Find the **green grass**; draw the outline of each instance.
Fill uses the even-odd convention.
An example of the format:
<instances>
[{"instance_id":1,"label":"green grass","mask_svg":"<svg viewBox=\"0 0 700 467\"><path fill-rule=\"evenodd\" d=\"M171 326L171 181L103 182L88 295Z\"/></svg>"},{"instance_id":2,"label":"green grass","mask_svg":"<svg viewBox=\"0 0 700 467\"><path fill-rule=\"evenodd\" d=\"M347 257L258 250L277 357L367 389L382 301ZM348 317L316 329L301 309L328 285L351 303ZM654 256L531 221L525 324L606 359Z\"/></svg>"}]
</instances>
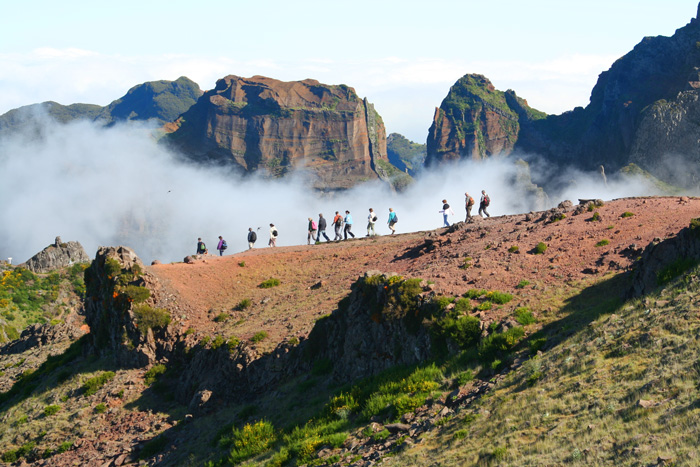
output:
<instances>
[{"instance_id":1,"label":"green grass","mask_svg":"<svg viewBox=\"0 0 700 467\"><path fill-rule=\"evenodd\" d=\"M599 247L606 246L610 243L608 239L603 239L601 240L595 244L595 247Z\"/></svg>"},{"instance_id":2,"label":"green grass","mask_svg":"<svg viewBox=\"0 0 700 467\"><path fill-rule=\"evenodd\" d=\"M115 372L109 371L89 379L83 384L82 388L84 392L84 395L89 396L95 394L102 386L115 377Z\"/></svg>"},{"instance_id":3,"label":"green grass","mask_svg":"<svg viewBox=\"0 0 700 467\"><path fill-rule=\"evenodd\" d=\"M268 333L265 331L259 331L251 337L251 341L254 343L258 343L264 340L268 337Z\"/></svg>"},{"instance_id":4,"label":"green grass","mask_svg":"<svg viewBox=\"0 0 700 467\"><path fill-rule=\"evenodd\" d=\"M515 287L517 289L522 289L529 285L530 285L530 281L522 279Z\"/></svg>"},{"instance_id":5,"label":"green grass","mask_svg":"<svg viewBox=\"0 0 700 467\"><path fill-rule=\"evenodd\" d=\"M627 211L625 212L624 212L619 216L622 218L626 218L634 216L634 213Z\"/></svg>"},{"instance_id":6,"label":"green grass","mask_svg":"<svg viewBox=\"0 0 700 467\"><path fill-rule=\"evenodd\" d=\"M144 375L144 384L149 386L156 382L161 375L165 373L167 369L165 365L161 364L156 364L146 371Z\"/></svg>"},{"instance_id":7,"label":"green grass","mask_svg":"<svg viewBox=\"0 0 700 467\"><path fill-rule=\"evenodd\" d=\"M264 281L257 286L260 288L270 288L275 287L280 285L280 280L275 278L271 278Z\"/></svg>"}]
</instances>

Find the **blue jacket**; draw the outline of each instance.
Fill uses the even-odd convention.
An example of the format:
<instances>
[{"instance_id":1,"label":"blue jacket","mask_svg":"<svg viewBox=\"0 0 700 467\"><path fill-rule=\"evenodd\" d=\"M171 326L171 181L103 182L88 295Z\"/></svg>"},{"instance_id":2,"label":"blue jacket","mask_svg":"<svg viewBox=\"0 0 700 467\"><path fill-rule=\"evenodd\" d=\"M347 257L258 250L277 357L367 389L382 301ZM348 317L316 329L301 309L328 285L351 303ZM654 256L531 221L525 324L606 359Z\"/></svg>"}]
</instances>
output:
<instances>
[{"instance_id":1,"label":"blue jacket","mask_svg":"<svg viewBox=\"0 0 700 467\"><path fill-rule=\"evenodd\" d=\"M347 224L353 225L353 222L351 214L347 214L344 221Z\"/></svg>"}]
</instances>

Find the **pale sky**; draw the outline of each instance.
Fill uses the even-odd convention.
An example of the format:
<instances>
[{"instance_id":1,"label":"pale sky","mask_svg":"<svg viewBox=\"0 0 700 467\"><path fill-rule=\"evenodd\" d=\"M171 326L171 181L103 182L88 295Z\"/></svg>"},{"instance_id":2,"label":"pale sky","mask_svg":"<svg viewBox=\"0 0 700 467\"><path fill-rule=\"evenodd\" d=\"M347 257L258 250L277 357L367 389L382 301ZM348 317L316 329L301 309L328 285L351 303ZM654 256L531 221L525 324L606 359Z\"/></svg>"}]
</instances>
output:
<instances>
[{"instance_id":1,"label":"pale sky","mask_svg":"<svg viewBox=\"0 0 700 467\"><path fill-rule=\"evenodd\" d=\"M457 79L470 72L486 75L499 90L513 89L533 107L554 115L587 104L598 75L647 36L669 36L697 15L698 2L675 0L592 0L575 2L563 0L513 0L351 1L239 1L123 0L116 2L38 0L30 3L0 0L0 114L23 105L53 100L65 105L80 102L104 105L124 95L130 87L147 81L187 76L206 90L227 73L242 76L262 75L286 81L313 78L327 84L347 84L372 103L383 118L388 132L398 132L417 142L424 143L436 108Z\"/></svg>"}]
</instances>

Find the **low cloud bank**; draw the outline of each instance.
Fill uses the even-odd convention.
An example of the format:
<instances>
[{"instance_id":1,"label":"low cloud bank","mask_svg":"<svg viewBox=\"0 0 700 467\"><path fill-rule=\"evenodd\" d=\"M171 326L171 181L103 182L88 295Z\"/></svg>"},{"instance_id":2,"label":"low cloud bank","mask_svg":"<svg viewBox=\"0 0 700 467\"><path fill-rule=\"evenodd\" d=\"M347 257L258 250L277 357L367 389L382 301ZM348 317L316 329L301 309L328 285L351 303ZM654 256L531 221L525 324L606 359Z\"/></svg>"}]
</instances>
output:
<instances>
[{"instance_id":1,"label":"low cloud bank","mask_svg":"<svg viewBox=\"0 0 700 467\"><path fill-rule=\"evenodd\" d=\"M271 222L279 229L278 246L306 244L307 219L322 213L329 220L328 235L333 239L333 229L330 222L336 211L350 210L355 221L353 231L357 237L366 235L368 208L372 208L380 215L376 230L382 235L390 233L386 225L389 207L393 208L399 215L397 233L434 229L442 226L442 199L447 199L455 211L449 222L464 220L464 193L468 191L477 203L473 211L475 216L481 190L486 190L492 201L489 211L492 216L519 213L550 207L563 199L592 198L608 199L627 196L658 194L658 190L640 178L608 180L607 186L599 175L574 172L560 175L576 181L546 200L522 182L523 168L512 157L478 162L467 161L423 173L407 191L397 194L381 183L369 183L333 196L322 195L308 188L302 174L282 180L267 180L257 176L243 177L225 169L183 163L154 141L148 128L130 125L105 128L86 122L58 125L45 119L39 134L17 135L0 142L0 200L0 258L12 257L15 264L25 261L51 243L56 236L81 242L91 257L99 246L128 245L147 263L155 259L165 262L179 261L195 251L197 238L202 236L211 253L215 253L218 236L223 235L229 246L227 255L247 249L246 235L250 226L258 231L257 247L266 247Z\"/></svg>"}]
</instances>

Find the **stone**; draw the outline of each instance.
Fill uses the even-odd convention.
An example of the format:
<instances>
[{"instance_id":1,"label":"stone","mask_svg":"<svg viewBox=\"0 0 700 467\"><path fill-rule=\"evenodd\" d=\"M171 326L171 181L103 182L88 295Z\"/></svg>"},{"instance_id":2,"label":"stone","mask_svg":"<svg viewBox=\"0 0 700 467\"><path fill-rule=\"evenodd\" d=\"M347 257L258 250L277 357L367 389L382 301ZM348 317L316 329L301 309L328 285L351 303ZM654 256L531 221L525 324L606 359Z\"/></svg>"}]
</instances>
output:
<instances>
[{"instance_id":1,"label":"stone","mask_svg":"<svg viewBox=\"0 0 700 467\"><path fill-rule=\"evenodd\" d=\"M56 237L56 242L35 255L24 264L25 267L35 273L45 273L77 263L89 262L91 260L80 243L76 241L72 241L65 243L61 243L60 237Z\"/></svg>"}]
</instances>

